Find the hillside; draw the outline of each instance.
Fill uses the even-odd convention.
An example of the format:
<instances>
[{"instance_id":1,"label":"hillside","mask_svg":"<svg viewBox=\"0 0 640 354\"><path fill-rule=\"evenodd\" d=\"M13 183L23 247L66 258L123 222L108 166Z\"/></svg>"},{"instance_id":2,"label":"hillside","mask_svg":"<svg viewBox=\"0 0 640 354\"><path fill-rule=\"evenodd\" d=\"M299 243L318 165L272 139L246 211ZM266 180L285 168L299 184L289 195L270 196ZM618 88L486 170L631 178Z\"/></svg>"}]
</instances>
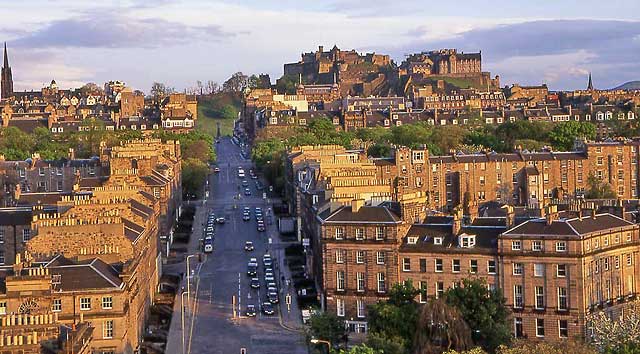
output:
<instances>
[{"instance_id":1,"label":"hillside","mask_svg":"<svg viewBox=\"0 0 640 354\"><path fill-rule=\"evenodd\" d=\"M616 90L640 90L640 80L638 81L633 81L627 82L613 89Z\"/></svg>"},{"instance_id":2,"label":"hillside","mask_svg":"<svg viewBox=\"0 0 640 354\"><path fill-rule=\"evenodd\" d=\"M238 116L238 112L242 109L242 101L241 94L221 92L216 94L198 97L198 120L196 124L197 130L204 131L215 136L217 133L217 123L220 123L222 135L232 135L234 123Z\"/></svg>"}]
</instances>

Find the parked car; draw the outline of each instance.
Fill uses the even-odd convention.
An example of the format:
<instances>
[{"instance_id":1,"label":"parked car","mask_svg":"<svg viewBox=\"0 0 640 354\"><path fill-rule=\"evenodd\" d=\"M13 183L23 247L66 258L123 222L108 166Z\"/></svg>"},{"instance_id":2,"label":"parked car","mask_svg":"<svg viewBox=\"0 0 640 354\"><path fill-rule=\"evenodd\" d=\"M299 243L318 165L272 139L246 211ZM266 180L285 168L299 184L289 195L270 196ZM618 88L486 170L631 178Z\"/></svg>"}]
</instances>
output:
<instances>
[{"instance_id":1,"label":"parked car","mask_svg":"<svg viewBox=\"0 0 640 354\"><path fill-rule=\"evenodd\" d=\"M254 250L254 246L252 242L250 241L246 241L244 247L245 251L252 251Z\"/></svg>"},{"instance_id":2,"label":"parked car","mask_svg":"<svg viewBox=\"0 0 640 354\"><path fill-rule=\"evenodd\" d=\"M224 224L226 221L224 217L218 217L216 220L217 223L220 224Z\"/></svg>"},{"instance_id":3,"label":"parked car","mask_svg":"<svg viewBox=\"0 0 640 354\"><path fill-rule=\"evenodd\" d=\"M248 213L244 213L243 216L243 221L250 221L251 218L249 214Z\"/></svg>"}]
</instances>

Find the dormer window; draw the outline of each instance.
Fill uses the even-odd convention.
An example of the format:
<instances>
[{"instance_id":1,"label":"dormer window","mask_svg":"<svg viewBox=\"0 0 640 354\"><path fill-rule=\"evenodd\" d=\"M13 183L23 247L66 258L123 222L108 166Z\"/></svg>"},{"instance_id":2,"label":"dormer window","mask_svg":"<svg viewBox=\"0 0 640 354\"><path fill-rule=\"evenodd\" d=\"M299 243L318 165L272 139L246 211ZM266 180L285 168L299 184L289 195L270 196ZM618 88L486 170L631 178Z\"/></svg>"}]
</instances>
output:
<instances>
[{"instance_id":1,"label":"dormer window","mask_svg":"<svg viewBox=\"0 0 640 354\"><path fill-rule=\"evenodd\" d=\"M460 238L459 242L459 246L463 248L472 248L475 246L476 242L476 236L474 235L461 235Z\"/></svg>"},{"instance_id":2,"label":"dormer window","mask_svg":"<svg viewBox=\"0 0 640 354\"><path fill-rule=\"evenodd\" d=\"M414 245L417 244L418 238L419 237L413 236L409 236L407 239L407 243L410 244Z\"/></svg>"},{"instance_id":3,"label":"dormer window","mask_svg":"<svg viewBox=\"0 0 640 354\"><path fill-rule=\"evenodd\" d=\"M434 237L434 245L442 245L443 243L443 237Z\"/></svg>"}]
</instances>

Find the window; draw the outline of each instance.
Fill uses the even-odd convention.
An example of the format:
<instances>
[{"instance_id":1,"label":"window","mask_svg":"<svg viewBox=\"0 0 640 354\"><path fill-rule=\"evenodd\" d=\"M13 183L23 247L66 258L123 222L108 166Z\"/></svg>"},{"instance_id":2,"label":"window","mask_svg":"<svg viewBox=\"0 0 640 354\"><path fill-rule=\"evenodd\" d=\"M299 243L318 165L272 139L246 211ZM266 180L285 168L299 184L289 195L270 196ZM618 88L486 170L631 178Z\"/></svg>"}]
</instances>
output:
<instances>
[{"instance_id":1,"label":"window","mask_svg":"<svg viewBox=\"0 0 640 354\"><path fill-rule=\"evenodd\" d=\"M566 320L559 320L558 323L559 333L559 337L562 338L568 338L568 321Z\"/></svg>"},{"instance_id":2,"label":"window","mask_svg":"<svg viewBox=\"0 0 640 354\"><path fill-rule=\"evenodd\" d=\"M425 273L427 270L426 271L427 265L427 260L423 258L422 257L419 261L420 267L420 271L421 273Z\"/></svg>"},{"instance_id":3,"label":"window","mask_svg":"<svg viewBox=\"0 0 640 354\"><path fill-rule=\"evenodd\" d=\"M563 311L564 311L568 310L567 289L566 287L558 287L557 291L558 295L558 310Z\"/></svg>"},{"instance_id":4,"label":"window","mask_svg":"<svg viewBox=\"0 0 640 354\"><path fill-rule=\"evenodd\" d=\"M436 299L438 299L442 297L444 293L444 283L442 282L436 282Z\"/></svg>"},{"instance_id":5,"label":"window","mask_svg":"<svg viewBox=\"0 0 640 354\"><path fill-rule=\"evenodd\" d=\"M0 244L4 243L4 229L0 228Z\"/></svg>"},{"instance_id":6,"label":"window","mask_svg":"<svg viewBox=\"0 0 640 354\"><path fill-rule=\"evenodd\" d=\"M566 277L567 270L566 265L567 264L558 264L557 267L557 277Z\"/></svg>"},{"instance_id":7,"label":"window","mask_svg":"<svg viewBox=\"0 0 640 354\"><path fill-rule=\"evenodd\" d=\"M344 315L345 317L345 307L344 300L339 298L337 299L336 300L336 310L337 316L343 317Z\"/></svg>"},{"instance_id":8,"label":"window","mask_svg":"<svg viewBox=\"0 0 640 354\"><path fill-rule=\"evenodd\" d=\"M521 241L512 241L512 250L521 250Z\"/></svg>"},{"instance_id":9,"label":"window","mask_svg":"<svg viewBox=\"0 0 640 354\"><path fill-rule=\"evenodd\" d=\"M89 298L80 298L80 310L91 310L91 299Z\"/></svg>"},{"instance_id":10,"label":"window","mask_svg":"<svg viewBox=\"0 0 640 354\"><path fill-rule=\"evenodd\" d=\"M344 229L342 228L336 228L335 233L335 239L338 240L343 240L344 238Z\"/></svg>"},{"instance_id":11,"label":"window","mask_svg":"<svg viewBox=\"0 0 640 354\"><path fill-rule=\"evenodd\" d=\"M113 298L110 296L106 296L102 298L102 309L112 309L113 307Z\"/></svg>"},{"instance_id":12,"label":"window","mask_svg":"<svg viewBox=\"0 0 640 354\"><path fill-rule=\"evenodd\" d=\"M384 273L378 273L377 276L377 291L381 293L386 292L385 275Z\"/></svg>"},{"instance_id":13,"label":"window","mask_svg":"<svg viewBox=\"0 0 640 354\"><path fill-rule=\"evenodd\" d=\"M535 308L538 309L544 309L545 304L544 287L540 286L536 286L535 289Z\"/></svg>"},{"instance_id":14,"label":"window","mask_svg":"<svg viewBox=\"0 0 640 354\"><path fill-rule=\"evenodd\" d=\"M384 227L377 227L376 230L376 240L384 240L385 232Z\"/></svg>"},{"instance_id":15,"label":"window","mask_svg":"<svg viewBox=\"0 0 640 354\"><path fill-rule=\"evenodd\" d=\"M603 267L605 271L608 271L609 269L609 260L608 258L604 258L603 261Z\"/></svg>"},{"instance_id":16,"label":"window","mask_svg":"<svg viewBox=\"0 0 640 354\"><path fill-rule=\"evenodd\" d=\"M376 263L380 265L385 264L385 254L383 251L379 251L377 252L376 253Z\"/></svg>"},{"instance_id":17,"label":"window","mask_svg":"<svg viewBox=\"0 0 640 354\"><path fill-rule=\"evenodd\" d=\"M365 291L365 275L363 272L359 272L356 274L357 278L357 290L358 292L362 292Z\"/></svg>"},{"instance_id":18,"label":"window","mask_svg":"<svg viewBox=\"0 0 640 354\"><path fill-rule=\"evenodd\" d=\"M515 338L521 338L524 336L523 327L523 321L521 317L517 317L515 318L514 319L514 334Z\"/></svg>"},{"instance_id":19,"label":"window","mask_svg":"<svg viewBox=\"0 0 640 354\"><path fill-rule=\"evenodd\" d=\"M7 311L7 305L6 301L2 301L4 302L0 302L0 315L6 315Z\"/></svg>"},{"instance_id":20,"label":"window","mask_svg":"<svg viewBox=\"0 0 640 354\"><path fill-rule=\"evenodd\" d=\"M544 332L544 319L537 318L535 319L536 323L536 336L539 337L544 337L545 333Z\"/></svg>"},{"instance_id":21,"label":"window","mask_svg":"<svg viewBox=\"0 0 640 354\"><path fill-rule=\"evenodd\" d=\"M365 261L365 251L361 251L360 250L356 251L356 263L359 264L363 264Z\"/></svg>"},{"instance_id":22,"label":"window","mask_svg":"<svg viewBox=\"0 0 640 354\"><path fill-rule=\"evenodd\" d=\"M565 241L560 241L556 243L556 251L559 252L565 252L567 250L567 246Z\"/></svg>"},{"instance_id":23,"label":"window","mask_svg":"<svg viewBox=\"0 0 640 354\"><path fill-rule=\"evenodd\" d=\"M619 256L615 256L614 260L615 268L618 269L619 269L620 265L620 256L618 255Z\"/></svg>"},{"instance_id":24,"label":"window","mask_svg":"<svg viewBox=\"0 0 640 354\"><path fill-rule=\"evenodd\" d=\"M356 240L364 240L364 229L360 228L357 228L355 231L355 236Z\"/></svg>"},{"instance_id":25,"label":"window","mask_svg":"<svg viewBox=\"0 0 640 354\"><path fill-rule=\"evenodd\" d=\"M343 250L336 250L336 263L344 263L345 261L345 251Z\"/></svg>"},{"instance_id":26,"label":"window","mask_svg":"<svg viewBox=\"0 0 640 354\"><path fill-rule=\"evenodd\" d=\"M630 253L626 255L626 262L627 266L631 266L632 264L632 254Z\"/></svg>"},{"instance_id":27,"label":"window","mask_svg":"<svg viewBox=\"0 0 640 354\"><path fill-rule=\"evenodd\" d=\"M61 312L62 308L62 303L61 299L53 299L52 304L52 312Z\"/></svg>"},{"instance_id":28,"label":"window","mask_svg":"<svg viewBox=\"0 0 640 354\"><path fill-rule=\"evenodd\" d=\"M544 276L545 270L545 264L541 263L535 263L534 266L534 276L536 277L540 277Z\"/></svg>"},{"instance_id":29,"label":"window","mask_svg":"<svg viewBox=\"0 0 640 354\"><path fill-rule=\"evenodd\" d=\"M338 271L336 275L336 290L339 291L344 291L345 289L345 275L344 271Z\"/></svg>"},{"instance_id":30,"label":"window","mask_svg":"<svg viewBox=\"0 0 640 354\"><path fill-rule=\"evenodd\" d=\"M112 320L105 320L103 323L103 338L107 339L112 338L113 338L114 330L114 321Z\"/></svg>"},{"instance_id":31,"label":"window","mask_svg":"<svg viewBox=\"0 0 640 354\"><path fill-rule=\"evenodd\" d=\"M534 240L533 242L532 240L532 251L542 251L542 242L538 240Z\"/></svg>"},{"instance_id":32,"label":"window","mask_svg":"<svg viewBox=\"0 0 640 354\"><path fill-rule=\"evenodd\" d=\"M0 249L0 264L4 265L5 263L5 253L4 249Z\"/></svg>"},{"instance_id":33,"label":"window","mask_svg":"<svg viewBox=\"0 0 640 354\"><path fill-rule=\"evenodd\" d=\"M357 317L361 318L365 317L365 303L364 301L359 299L358 301L357 299Z\"/></svg>"},{"instance_id":34,"label":"window","mask_svg":"<svg viewBox=\"0 0 640 354\"><path fill-rule=\"evenodd\" d=\"M442 259L435 259L435 271L438 272L443 272L443 263Z\"/></svg>"},{"instance_id":35,"label":"window","mask_svg":"<svg viewBox=\"0 0 640 354\"><path fill-rule=\"evenodd\" d=\"M522 275L523 273L523 264L521 263L513 263L513 275Z\"/></svg>"},{"instance_id":36,"label":"window","mask_svg":"<svg viewBox=\"0 0 640 354\"><path fill-rule=\"evenodd\" d=\"M45 174L45 169L42 167L41 166L38 170L39 176L44 176Z\"/></svg>"},{"instance_id":37,"label":"window","mask_svg":"<svg viewBox=\"0 0 640 354\"><path fill-rule=\"evenodd\" d=\"M407 272L411 270L411 259L409 258L403 258L403 271Z\"/></svg>"},{"instance_id":38,"label":"window","mask_svg":"<svg viewBox=\"0 0 640 354\"><path fill-rule=\"evenodd\" d=\"M476 243L476 239L475 235L471 235L469 236L462 236L460 246L464 248L470 248L474 247Z\"/></svg>"},{"instance_id":39,"label":"window","mask_svg":"<svg viewBox=\"0 0 640 354\"><path fill-rule=\"evenodd\" d=\"M419 295L419 302L422 303L426 303L427 301L427 282L423 281L420 281L419 286L420 284Z\"/></svg>"},{"instance_id":40,"label":"window","mask_svg":"<svg viewBox=\"0 0 640 354\"><path fill-rule=\"evenodd\" d=\"M496 261L494 260L489 260L487 263L487 270L488 274L496 274Z\"/></svg>"},{"instance_id":41,"label":"window","mask_svg":"<svg viewBox=\"0 0 640 354\"><path fill-rule=\"evenodd\" d=\"M470 260L470 273L472 274L476 274L478 271L478 264L477 260Z\"/></svg>"},{"instance_id":42,"label":"window","mask_svg":"<svg viewBox=\"0 0 640 354\"><path fill-rule=\"evenodd\" d=\"M523 308L524 304L523 291L523 286L521 285L514 285L514 300L513 304L514 308Z\"/></svg>"},{"instance_id":43,"label":"window","mask_svg":"<svg viewBox=\"0 0 640 354\"><path fill-rule=\"evenodd\" d=\"M459 259L456 259L452 260L452 272L456 272L454 273L460 272L460 261Z\"/></svg>"},{"instance_id":44,"label":"window","mask_svg":"<svg viewBox=\"0 0 640 354\"><path fill-rule=\"evenodd\" d=\"M28 242L30 240L31 236L31 230L29 229L23 229L23 242Z\"/></svg>"},{"instance_id":45,"label":"window","mask_svg":"<svg viewBox=\"0 0 640 354\"><path fill-rule=\"evenodd\" d=\"M632 240L632 234L629 232L627 232L626 235L626 240L627 242L631 242Z\"/></svg>"}]
</instances>

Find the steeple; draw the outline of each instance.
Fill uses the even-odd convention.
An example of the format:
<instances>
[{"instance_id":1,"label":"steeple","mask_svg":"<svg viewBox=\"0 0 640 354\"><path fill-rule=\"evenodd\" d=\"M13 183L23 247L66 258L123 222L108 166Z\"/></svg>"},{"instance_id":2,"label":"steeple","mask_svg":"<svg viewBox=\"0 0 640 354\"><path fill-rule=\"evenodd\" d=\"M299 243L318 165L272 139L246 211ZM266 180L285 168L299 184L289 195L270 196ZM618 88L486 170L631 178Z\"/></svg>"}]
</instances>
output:
<instances>
[{"instance_id":1,"label":"steeple","mask_svg":"<svg viewBox=\"0 0 640 354\"><path fill-rule=\"evenodd\" d=\"M7 50L7 46L5 41L4 44L4 63L3 68L5 68L9 67L8 57Z\"/></svg>"},{"instance_id":2,"label":"steeple","mask_svg":"<svg viewBox=\"0 0 640 354\"><path fill-rule=\"evenodd\" d=\"M592 82L592 77L591 72L589 72L588 83L588 85L587 90L592 91L594 90Z\"/></svg>"},{"instance_id":3,"label":"steeple","mask_svg":"<svg viewBox=\"0 0 640 354\"><path fill-rule=\"evenodd\" d=\"M6 41L4 44L4 63L1 69L0 74L0 98L7 98L13 96L13 84L11 68L9 65L7 49Z\"/></svg>"}]
</instances>

